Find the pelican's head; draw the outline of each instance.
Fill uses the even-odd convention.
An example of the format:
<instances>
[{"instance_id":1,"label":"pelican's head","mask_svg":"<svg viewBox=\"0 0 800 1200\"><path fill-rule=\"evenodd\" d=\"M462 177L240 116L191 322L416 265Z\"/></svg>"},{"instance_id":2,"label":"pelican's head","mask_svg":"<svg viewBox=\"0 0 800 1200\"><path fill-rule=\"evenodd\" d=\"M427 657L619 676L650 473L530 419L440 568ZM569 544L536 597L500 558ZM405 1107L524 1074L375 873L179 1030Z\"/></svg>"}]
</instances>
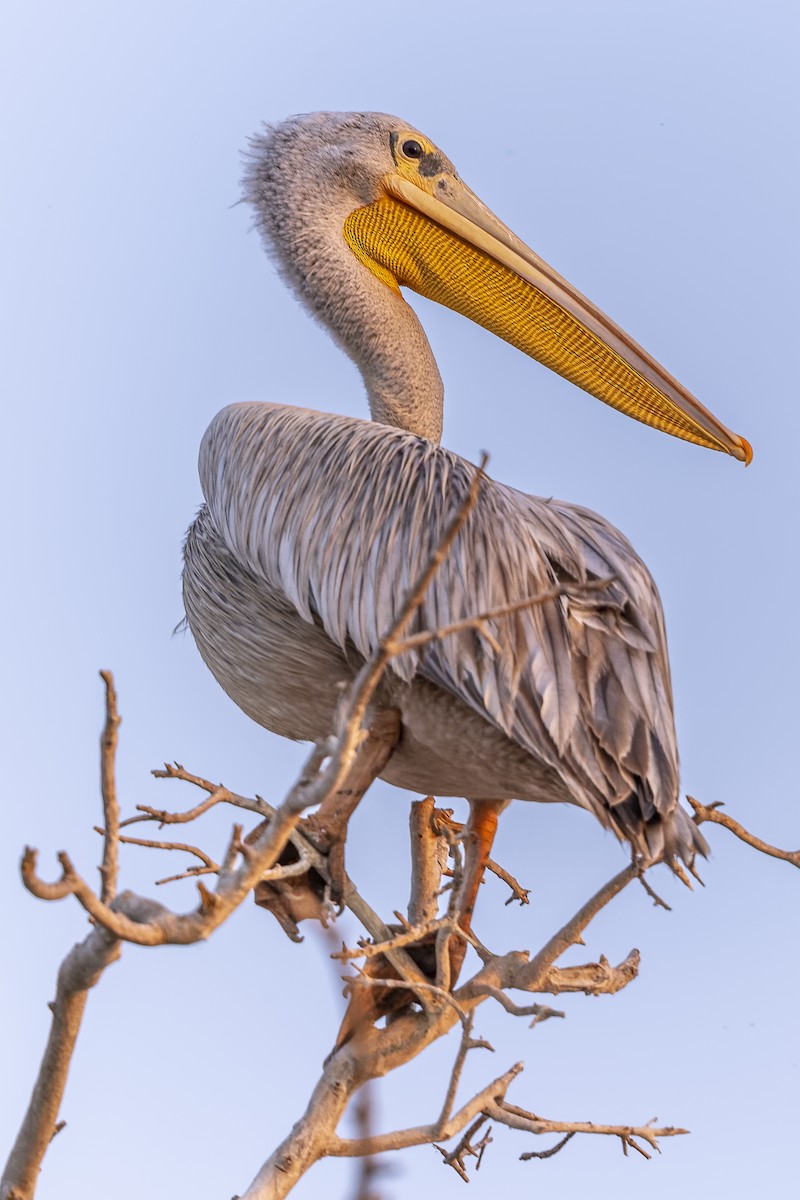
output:
<instances>
[{"instance_id":1,"label":"pelican's head","mask_svg":"<svg viewBox=\"0 0 800 1200\"><path fill-rule=\"evenodd\" d=\"M284 206L269 201L281 195L286 180L301 178L304 185L292 195L293 212L305 210L310 227L318 217L322 196L327 214L333 213L344 240L357 259L390 289L405 286L472 319L604 402L653 427L749 463L753 453L747 440L731 432L637 343L521 241L461 181L452 163L425 135L399 118L377 113L319 113L290 118L256 140L254 158L245 180L246 193L259 204L267 238L278 239Z\"/></svg>"}]
</instances>

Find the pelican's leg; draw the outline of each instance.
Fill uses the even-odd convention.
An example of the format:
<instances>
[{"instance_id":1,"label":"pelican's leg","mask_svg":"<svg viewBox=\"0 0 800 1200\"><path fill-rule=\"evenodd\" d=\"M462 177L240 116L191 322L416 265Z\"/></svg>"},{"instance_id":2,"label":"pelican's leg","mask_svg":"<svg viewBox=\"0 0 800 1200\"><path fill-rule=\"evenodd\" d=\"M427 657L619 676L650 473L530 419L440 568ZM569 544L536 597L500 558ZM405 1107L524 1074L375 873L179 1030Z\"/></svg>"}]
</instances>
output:
<instances>
[{"instance_id":1,"label":"pelican's leg","mask_svg":"<svg viewBox=\"0 0 800 1200\"><path fill-rule=\"evenodd\" d=\"M389 761L400 735L401 721L399 712L394 709L382 709L373 715L369 722L367 735L341 789L331 795L318 810L303 822L303 830L319 850L327 854L329 879L334 900L341 903L345 887L344 851L349 821L365 793Z\"/></svg>"},{"instance_id":2,"label":"pelican's leg","mask_svg":"<svg viewBox=\"0 0 800 1200\"><path fill-rule=\"evenodd\" d=\"M375 986L362 986L370 980L399 979L398 972L382 953L367 960L361 972L361 985L353 990L335 1045L337 1050L361 1029L370 1027L382 1016L392 1020L406 1012L414 1001L413 988L407 990L383 987L377 981ZM470 816L461 833L464 850L464 861L456 904L457 923L464 931L469 932L477 895L494 840L499 814L510 801L483 799L470 801ZM426 976L453 991L466 953L467 943L457 935L447 938L444 950L449 978L444 981L435 964L440 961L439 935L425 934L420 940L405 948L407 953ZM445 816L452 832L459 828ZM401 926L390 926L391 931L401 932Z\"/></svg>"},{"instance_id":3,"label":"pelican's leg","mask_svg":"<svg viewBox=\"0 0 800 1200\"><path fill-rule=\"evenodd\" d=\"M343 901L346 884L344 851L349 821L364 794L386 765L399 738L401 725L400 714L395 709L382 709L370 717L367 733L342 787L325 801L316 812L303 820L300 827L314 847L327 856L328 895L337 904ZM298 941L297 921L324 915L325 882L314 869L305 874L285 881L264 882L257 884L254 892L256 904L272 911L290 937ZM279 861L282 865L296 860L297 852L290 842ZM248 838L253 840L261 830L260 825Z\"/></svg>"},{"instance_id":4,"label":"pelican's leg","mask_svg":"<svg viewBox=\"0 0 800 1200\"><path fill-rule=\"evenodd\" d=\"M469 817L462 834L464 857L462 876L456 908L459 928L470 933L473 913L477 897L495 837L499 815L508 804L508 800L471 799ZM467 942L460 938L454 938L449 947L450 968L450 987L454 986L466 953Z\"/></svg>"}]
</instances>

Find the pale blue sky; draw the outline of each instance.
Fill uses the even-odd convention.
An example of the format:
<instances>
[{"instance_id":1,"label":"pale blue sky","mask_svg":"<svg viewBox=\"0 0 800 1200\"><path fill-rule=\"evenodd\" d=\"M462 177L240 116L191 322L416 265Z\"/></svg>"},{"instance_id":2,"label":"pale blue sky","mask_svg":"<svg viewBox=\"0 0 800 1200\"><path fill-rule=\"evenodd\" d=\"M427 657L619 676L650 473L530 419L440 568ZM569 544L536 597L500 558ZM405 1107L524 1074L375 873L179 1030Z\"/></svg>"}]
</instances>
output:
<instances>
[{"instance_id":1,"label":"pale blue sky","mask_svg":"<svg viewBox=\"0 0 800 1200\"><path fill-rule=\"evenodd\" d=\"M75 904L43 905L21 891L16 866L23 843L39 845L45 872L63 846L90 877L98 855L97 740L102 714L98 667L115 670L124 718L119 776L126 803L189 804L190 796L147 776L165 758L271 799L282 796L305 752L249 724L206 673L189 636L170 636L181 615L179 543L200 499L195 453L208 419L227 401L264 398L365 415L357 373L281 288L238 200L239 153L259 122L302 110L372 108L401 114L441 145L473 188L513 229L646 346L756 451L752 468L664 437L617 415L454 314L416 300L446 379L446 442L470 459L489 449L492 474L523 489L584 502L620 525L649 564L662 590L670 638L685 789L707 801L721 800L752 829L783 846L800 844L797 796L797 304L797 24L790 0L752 4L697 1L370 5L52 2L11 1L6 8L0 77L3 110L4 508L6 515L3 859L0 868L7 946L3 1014L2 1154L16 1128L44 1039L57 961L87 927ZM653 1162L622 1157L616 1145L586 1138L545 1164L516 1161L532 1140L497 1132L470 1195L550 1193L627 1197L775 1194L796 1169L799 1070L797 875L713 831L705 888L690 895L666 876L659 883L675 911L655 910L641 890L629 893L593 926L586 954L619 960L636 944L644 954L640 980L615 999L567 998L568 1019L533 1031L485 1008L477 1024L498 1053L472 1057L466 1083L478 1087L521 1057L528 1065L511 1098L551 1118L680 1123L694 1131ZM40 1200L101 1196L111 1164L115 1200L186 1193L214 1200L242 1189L303 1107L339 1020L334 975L314 934L292 947L267 916L248 905L206 946L143 952L128 947L91 999L62 1114L70 1122L47 1156ZM500 890L486 887L476 928L492 947L534 947L625 859L613 840L582 812L517 804L504 818L497 856L534 890L531 909L504 910ZM385 917L408 893L401 844L409 797L379 785L359 812L350 847L351 872ZM437 1113L450 1044L378 1088L381 1127L418 1122ZM385 1195L460 1196L463 1185L428 1147L395 1158ZM321 1163L295 1193L347 1197L348 1164ZM165 869L131 848L124 856L125 884L145 892ZM229 821L217 821L207 845L221 846ZM193 904L190 887L171 893L175 906Z\"/></svg>"}]
</instances>

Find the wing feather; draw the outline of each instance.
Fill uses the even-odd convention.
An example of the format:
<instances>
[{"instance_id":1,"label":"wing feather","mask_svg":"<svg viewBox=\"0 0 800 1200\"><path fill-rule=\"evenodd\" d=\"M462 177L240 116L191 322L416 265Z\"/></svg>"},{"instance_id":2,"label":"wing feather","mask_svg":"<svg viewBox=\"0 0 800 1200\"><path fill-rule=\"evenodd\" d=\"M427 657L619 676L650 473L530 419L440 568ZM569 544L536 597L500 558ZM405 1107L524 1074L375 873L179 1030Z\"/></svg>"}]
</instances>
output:
<instances>
[{"instance_id":1,"label":"wing feather","mask_svg":"<svg viewBox=\"0 0 800 1200\"><path fill-rule=\"evenodd\" d=\"M490 622L493 643L474 630L408 652L393 662L391 669L408 682L418 674L458 696L534 756L558 770L577 802L596 811L619 810L629 825L634 819L625 808L634 799L642 816L671 813L677 801L678 772L665 634L659 595L649 574L624 537L593 512L566 503L530 497L489 479L415 617L413 629L435 628L561 586L563 596ZM253 574L282 591L306 621L319 621L338 646L369 655L397 615L410 583L417 577L467 493L475 468L441 447L404 432L363 421L268 404L232 405L214 419L203 441L200 458L201 482L214 523L229 548ZM585 591L583 584L612 577L606 591Z\"/></svg>"}]
</instances>

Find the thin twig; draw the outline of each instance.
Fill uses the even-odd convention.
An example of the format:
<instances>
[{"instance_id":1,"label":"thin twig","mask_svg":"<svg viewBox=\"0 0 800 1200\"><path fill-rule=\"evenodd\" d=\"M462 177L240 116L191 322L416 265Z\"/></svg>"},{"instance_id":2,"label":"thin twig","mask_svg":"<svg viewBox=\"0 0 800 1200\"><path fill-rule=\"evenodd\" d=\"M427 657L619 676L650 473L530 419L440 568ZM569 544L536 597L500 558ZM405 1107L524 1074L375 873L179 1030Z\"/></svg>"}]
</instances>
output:
<instances>
[{"instance_id":1,"label":"thin twig","mask_svg":"<svg viewBox=\"0 0 800 1200\"><path fill-rule=\"evenodd\" d=\"M664 908L667 911L672 911L671 906L662 899L655 891L648 882L643 871L639 870L638 879L643 888L653 901L655 906Z\"/></svg>"},{"instance_id":2,"label":"thin twig","mask_svg":"<svg viewBox=\"0 0 800 1200\"><path fill-rule=\"evenodd\" d=\"M573 945L580 941L580 936L596 914L627 886L640 873L637 864L632 864L616 875L606 884L557 932L520 973L520 978L524 983L517 983L513 986L524 986L526 990L541 990L539 985L557 958Z\"/></svg>"},{"instance_id":3,"label":"thin twig","mask_svg":"<svg viewBox=\"0 0 800 1200\"><path fill-rule=\"evenodd\" d=\"M403 930L384 941L376 943L372 942L364 943L354 948L343 947L330 955L331 959L346 961L362 958L367 959L386 954L391 950L402 948L418 943L430 934L449 924L448 918L442 917L422 926L413 926Z\"/></svg>"},{"instance_id":4,"label":"thin twig","mask_svg":"<svg viewBox=\"0 0 800 1200\"><path fill-rule=\"evenodd\" d=\"M351 988L364 986L373 987L384 987L391 990L398 989L410 990L416 993L427 993L438 998L453 1009L462 1023L462 1027L466 1030L470 1018L468 1013L463 1009L452 993L444 988L423 980L402 980L369 976L362 974L348 979L348 983Z\"/></svg>"},{"instance_id":5,"label":"thin twig","mask_svg":"<svg viewBox=\"0 0 800 1200\"><path fill-rule=\"evenodd\" d=\"M486 868L509 887L512 894L505 900L506 907L516 901L522 906L529 905L530 889L523 888L514 876L492 859L487 859Z\"/></svg>"},{"instance_id":6,"label":"thin twig","mask_svg":"<svg viewBox=\"0 0 800 1200\"><path fill-rule=\"evenodd\" d=\"M527 596L520 600L511 602L462 619L448 625L406 636L398 644L396 653L401 653L428 644L433 641L439 641L458 633L476 629L492 642L498 653L502 651L486 626L487 622L524 610L539 606L568 595L573 597L576 593L589 593L607 590L615 580L614 576L606 578L555 586L547 591Z\"/></svg>"},{"instance_id":7,"label":"thin twig","mask_svg":"<svg viewBox=\"0 0 800 1200\"><path fill-rule=\"evenodd\" d=\"M474 1122L451 1151L447 1151L442 1147L438 1145L433 1146L442 1156L446 1165L451 1166L464 1182L469 1182L469 1176L464 1161L465 1157L476 1157L475 1170L479 1169L485 1148L491 1141L491 1127L487 1131L481 1141L473 1145L473 1139L479 1130L488 1121L483 1112Z\"/></svg>"},{"instance_id":8,"label":"thin twig","mask_svg":"<svg viewBox=\"0 0 800 1200\"><path fill-rule=\"evenodd\" d=\"M220 866L202 849L192 844L177 842L138 838L127 835L119 835L118 839L121 844L134 845L147 848L171 851L179 851L191 854L199 858L206 869L216 872ZM105 834L105 830L99 826L95 826L95 831L101 834Z\"/></svg>"},{"instance_id":9,"label":"thin twig","mask_svg":"<svg viewBox=\"0 0 800 1200\"><path fill-rule=\"evenodd\" d=\"M434 1125L435 1130L439 1131L436 1136L437 1140L442 1137L442 1132L446 1127L452 1113L456 1094L467 1055L470 1050L480 1048L492 1050L491 1044L482 1039L472 1039L472 1033L474 1018L474 1013L469 1013L463 1025L459 1047L450 1076L447 1089L439 1116Z\"/></svg>"},{"instance_id":10,"label":"thin twig","mask_svg":"<svg viewBox=\"0 0 800 1200\"><path fill-rule=\"evenodd\" d=\"M640 1126L627 1126L598 1124L591 1122L566 1122L549 1120L509 1103L504 1099L490 1101L483 1110L490 1118L511 1128L535 1134L560 1133L577 1133L619 1137L630 1145L633 1138L645 1141L655 1150L659 1150L658 1139L689 1134L689 1130L671 1126L655 1128L652 1123ZM637 1150L641 1151L641 1147L633 1146Z\"/></svg>"},{"instance_id":11,"label":"thin twig","mask_svg":"<svg viewBox=\"0 0 800 1200\"><path fill-rule=\"evenodd\" d=\"M576 1132L574 1129L568 1133L553 1146L547 1150L543 1151L531 1151L525 1152L519 1156L520 1161L529 1161L535 1159L543 1160L552 1157L565 1147L570 1140L575 1136Z\"/></svg>"},{"instance_id":12,"label":"thin twig","mask_svg":"<svg viewBox=\"0 0 800 1200\"><path fill-rule=\"evenodd\" d=\"M488 857L485 869L492 873L509 887L512 894L505 903L509 904L516 900L523 906L529 903L530 890L523 887L509 872L494 860ZM454 840L459 838L464 828L463 824L452 819L452 810L437 809L434 814L433 821L435 829L442 837L447 838L452 846Z\"/></svg>"},{"instance_id":13,"label":"thin twig","mask_svg":"<svg viewBox=\"0 0 800 1200\"><path fill-rule=\"evenodd\" d=\"M726 814L719 811L719 804L703 805L692 797L687 795L687 799L694 811L694 822L699 825L706 821L719 824L726 828L742 841L763 853L781 860L787 861L796 867L800 868L800 849L793 851L783 850L773 846L752 834L733 818Z\"/></svg>"},{"instance_id":14,"label":"thin twig","mask_svg":"<svg viewBox=\"0 0 800 1200\"><path fill-rule=\"evenodd\" d=\"M253 800L187 771L181 764L165 764L165 769L152 772L156 777L185 781L210 793L209 799L186 811L177 813L138 806L143 815L129 819L125 824L143 821L157 821L162 824L174 824L185 823L196 819L218 803L224 803L257 813L267 820L273 816L276 809L257 795ZM392 933L375 911L361 895L349 879L345 877L345 904L365 929L373 940L386 941L391 939ZM303 833L299 826L291 832L290 838L298 852L299 858L323 878L327 878L327 859ZM401 951L391 951L388 955L393 965L403 977L411 979L418 976L416 965ZM268 828L265 822L260 829ZM60 893L68 895L68 889Z\"/></svg>"},{"instance_id":15,"label":"thin twig","mask_svg":"<svg viewBox=\"0 0 800 1200\"><path fill-rule=\"evenodd\" d=\"M531 1027L550 1018L565 1018L566 1014L562 1011L554 1009L546 1005L537 1004L525 1005L518 1005L507 996L503 990L487 983L473 985L471 989L471 995L485 995L495 1000L510 1014L517 1017L524 1017L531 1016L535 1019L531 1023Z\"/></svg>"},{"instance_id":16,"label":"thin twig","mask_svg":"<svg viewBox=\"0 0 800 1200\"><path fill-rule=\"evenodd\" d=\"M436 1141L446 1141L460 1133L495 1099L503 1097L511 1083L523 1071L523 1063L517 1063L502 1075L495 1079L479 1092L449 1119L443 1129L439 1130L436 1124L413 1127L385 1134L373 1135L368 1141L373 1153L381 1153L419 1145L432 1144ZM334 1135L326 1145L325 1150L326 1155L336 1157L357 1157L366 1151L368 1145L360 1139L344 1139Z\"/></svg>"}]
</instances>

